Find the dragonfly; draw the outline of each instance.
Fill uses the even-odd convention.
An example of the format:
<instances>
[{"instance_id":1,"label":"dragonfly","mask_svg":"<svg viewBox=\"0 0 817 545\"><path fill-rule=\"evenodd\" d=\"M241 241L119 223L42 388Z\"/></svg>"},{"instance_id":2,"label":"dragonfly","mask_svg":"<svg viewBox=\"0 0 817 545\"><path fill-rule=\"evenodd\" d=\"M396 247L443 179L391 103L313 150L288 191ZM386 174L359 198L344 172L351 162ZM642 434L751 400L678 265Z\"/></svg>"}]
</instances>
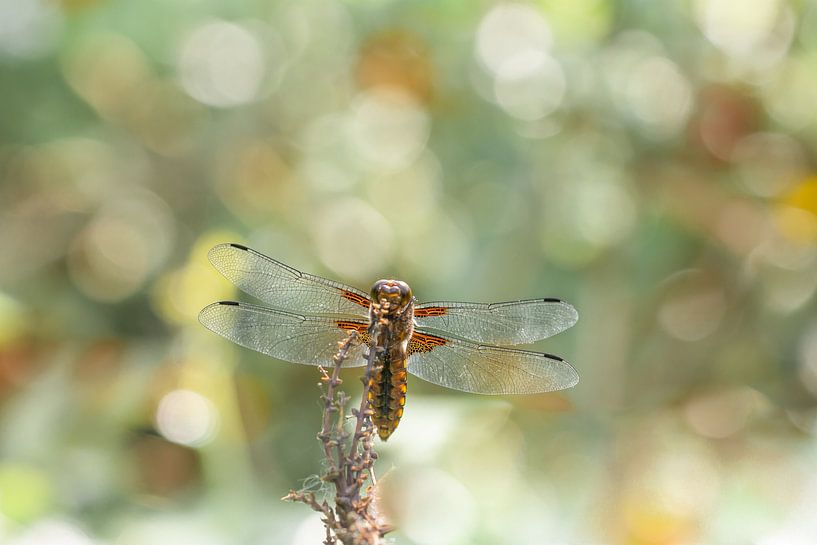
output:
<instances>
[{"instance_id":1,"label":"dragonfly","mask_svg":"<svg viewBox=\"0 0 817 545\"><path fill-rule=\"evenodd\" d=\"M546 298L496 303L479 303L440 301L418 304L408 284L399 280L385 279L375 282L369 294L350 286L300 271L240 244L224 243L212 248L207 255L213 266L242 291L260 300L264 305L233 301L221 301L208 305L199 313L199 320L208 329L242 346L286 362L327 367L333 366L339 343L355 331L362 341L353 346L342 367L365 366L367 350L376 349L377 364L369 382L369 398L373 414L372 419L381 440L387 440L398 426L406 403L408 374L449 389L480 394L532 394L566 389L578 384L578 373L568 362L558 356L513 348L555 335L573 326L578 320L577 309L560 299ZM374 321L385 316L385 335L373 336Z\"/></svg>"}]
</instances>

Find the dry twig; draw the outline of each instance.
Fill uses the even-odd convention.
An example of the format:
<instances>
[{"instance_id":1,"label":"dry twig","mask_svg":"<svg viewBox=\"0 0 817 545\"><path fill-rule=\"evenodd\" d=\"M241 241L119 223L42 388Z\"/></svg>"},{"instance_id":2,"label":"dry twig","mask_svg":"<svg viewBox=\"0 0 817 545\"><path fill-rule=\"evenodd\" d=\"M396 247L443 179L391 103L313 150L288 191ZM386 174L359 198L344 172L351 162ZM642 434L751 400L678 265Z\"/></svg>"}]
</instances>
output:
<instances>
[{"instance_id":1,"label":"dry twig","mask_svg":"<svg viewBox=\"0 0 817 545\"><path fill-rule=\"evenodd\" d=\"M319 501L314 492L306 490L292 491L282 499L303 502L321 514L326 531L325 545L336 545L338 540L344 545L379 545L383 543L383 537L389 529L377 515L373 503L376 483L373 466L377 456L373 449L375 430L371 419L372 411L368 397L370 381L377 358L377 346L383 346L381 337L388 332L384 322L377 320L370 330L370 338L374 339L369 350L365 372L361 378L363 385L362 398L358 409L351 409L352 416L355 420L354 432L350 432L345 424L347 419L346 410L350 397L338 389L342 383L339 372L352 346L361 341L355 331L339 344L339 350L335 357L331 374L321 367L321 377L322 399L324 403L322 426L318 438L323 445L326 468L320 479L334 488L334 507L325 498Z\"/></svg>"}]
</instances>

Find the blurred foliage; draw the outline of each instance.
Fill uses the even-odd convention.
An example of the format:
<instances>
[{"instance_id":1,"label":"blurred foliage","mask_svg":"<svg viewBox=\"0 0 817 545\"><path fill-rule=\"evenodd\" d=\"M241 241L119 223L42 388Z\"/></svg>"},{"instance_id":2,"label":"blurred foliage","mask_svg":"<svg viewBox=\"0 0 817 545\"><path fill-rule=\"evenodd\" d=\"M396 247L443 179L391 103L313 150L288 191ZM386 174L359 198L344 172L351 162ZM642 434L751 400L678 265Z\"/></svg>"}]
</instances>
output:
<instances>
[{"instance_id":1,"label":"blurred foliage","mask_svg":"<svg viewBox=\"0 0 817 545\"><path fill-rule=\"evenodd\" d=\"M301 507L277 499L319 468L317 370L274 362L212 336L195 322L201 306L236 294L206 261L206 249L221 241L244 242L300 269L367 288L377 277L393 276L409 281L420 299L505 300L551 295L571 301L582 315L577 327L537 347L573 361L583 379L576 388L559 394L503 399L461 395L412 380L402 427L382 450L383 502L400 525L397 543L810 544L817 542L817 303L817 113L817 5L783 0L664 2L586 0L516 3L374 0L284 2L0 0L0 542L18 544L310 544L320 542L320 524Z\"/></svg>"}]
</instances>

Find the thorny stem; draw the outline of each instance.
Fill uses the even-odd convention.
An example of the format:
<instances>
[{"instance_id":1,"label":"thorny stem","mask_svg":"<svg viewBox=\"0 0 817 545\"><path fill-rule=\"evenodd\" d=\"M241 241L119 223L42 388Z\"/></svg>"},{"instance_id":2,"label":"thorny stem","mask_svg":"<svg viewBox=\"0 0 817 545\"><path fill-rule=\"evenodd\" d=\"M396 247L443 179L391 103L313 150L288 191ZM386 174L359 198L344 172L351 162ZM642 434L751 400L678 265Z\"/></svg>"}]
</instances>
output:
<instances>
[{"instance_id":1,"label":"thorny stem","mask_svg":"<svg viewBox=\"0 0 817 545\"><path fill-rule=\"evenodd\" d=\"M332 442L330 439L332 413L340 411L341 407L336 403L334 397L336 388L342 383L339 374L343 361L347 358L349 350L357 340L357 332L352 332L347 338L339 344L339 350L337 354L334 358L334 365L331 377L329 377L325 370L321 366L320 371L322 375L322 382L327 383L327 392L320 397L324 400L324 407L322 425L320 433L318 437L323 443L327 461L333 461L332 446ZM342 461L338 458L337 463L331 465L335 468Z\"/></svg>"},{"instance_id":2,"label":"thorny stem","mask_svg":"<svg viewBox=\"0 0 817 545\"><path fill-rule=\"evenodd\" d=\"M339 350L334 358L331 376L325 368L320 368L324 405L321 430L318 437L323 446L326 462L326 470L320 478L335 488L335 506L330 506L326 499L318 501L314 493L306 490L292 491L282 499L302 502L321 514L326 531L325 545L336 545L339 541L344 545L382 545L384 534L390 530L377 515L373 506L375 478L373 468L376 455L373 450L374 427L371 419L372 413L368 397L370 382L377 358L377 346L382 346L381 342L371 342L364 375L361 379L363 383L362 397L358 410L352 409L352 414L356 421L353 435L346 430L346 406L350 398L338 388L343 383L339 376L340 370L352 347L361 342L356 332L351 332L348 338L338 343ZM371 340L380 341L387 330L375 307L375 321L369 332ZM363 490L367 478L371 478L371 484ZM345 452L347 443L350 448Z\"/></svg>"},{"instance_id":3,"label":"thorny stem","mask_svg":"<svg viewBox=\"0 0 817 545\"><path fill-rule=\"evenodd\" d=\"M368 354L366 370L361 380L363 384L363 390L360 404L356 414L356 424L349 453L349 458L351 462L358 451L358 442L364 435L363 430L366 425L365 434L368 441L363 447L363 463L358 465L352 464L346 467L350 471L347 475L347 486L355 492L356 498L359 498L360 487L357 483L361 478L361 474L364 469L371 469L373 463L372 448L372 437L373 425L371 420L372 410L370 406L369 395L371 383L370 378L374 369L374 363L377 355L376 350L382 350L383 343L381 337L385 331L384 324L378 321L372 331L372 343ZM372 480L374 485L374 474L372 470Z\"/></svg>"}]
</instances>

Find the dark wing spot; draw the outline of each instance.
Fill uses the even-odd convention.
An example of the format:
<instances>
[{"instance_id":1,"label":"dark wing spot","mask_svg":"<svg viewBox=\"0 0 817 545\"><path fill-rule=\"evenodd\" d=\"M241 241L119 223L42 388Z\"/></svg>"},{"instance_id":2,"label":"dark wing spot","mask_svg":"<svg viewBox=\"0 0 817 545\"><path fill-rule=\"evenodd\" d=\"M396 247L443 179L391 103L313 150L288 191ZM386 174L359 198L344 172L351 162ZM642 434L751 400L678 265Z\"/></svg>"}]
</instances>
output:
<instances>
[{"instance_id":1,"label":"dark wing spot","mask_svg":"<svg viewBox=\"0 0 817 545\"><path fill-rule=\"evenodd\" d=\"M410 340L408 350L409 354L420 352L430 352L436 347L448 344L448 340L442 337L437 336L424 333L414 332Z\"/></svg>"},{"instance_id":2,"label":"dark wing spot","mask_svg":"<svg viewBox=\"0 0 817 545\"><path fill-rule=\"evenodd\" d=\"M243 251L248 251L251 250L247 247L243 245L236 243L229 243L229 245L238 249L245 250Z\"/></svg>"}]
</instances>

